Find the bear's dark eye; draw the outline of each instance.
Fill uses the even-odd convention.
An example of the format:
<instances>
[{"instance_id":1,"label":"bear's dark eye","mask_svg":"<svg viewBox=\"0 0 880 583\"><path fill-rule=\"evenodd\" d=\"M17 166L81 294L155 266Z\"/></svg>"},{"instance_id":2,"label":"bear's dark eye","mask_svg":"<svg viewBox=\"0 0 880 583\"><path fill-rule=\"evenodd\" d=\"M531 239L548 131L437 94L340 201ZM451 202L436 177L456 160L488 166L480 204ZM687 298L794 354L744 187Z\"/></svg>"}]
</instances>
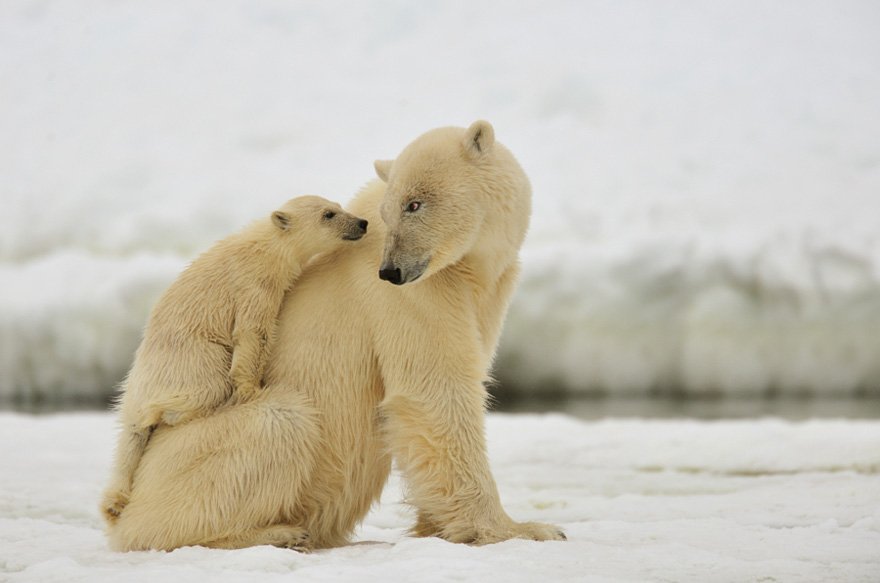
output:
<instances>
[{"instance_id":1,"label":"bear's dark eye","mask_svg":"<svg viewBox=\"0 0 880 583\"><path fill-rule=\"evenodd\" d=\"M329 220L335 217L336 213L333 211L329 210L324 212L323 217L325 219Z\"/></svg>"},{"instance_id":2,"label":"bear's dark eye","mask_svg":"<svg viewBox=\"0 0 880 583\"><path fill-rule=\"evenodd\" d=\"M417 201L411 201L406 207L406 211L410 213L413 213L417 211L421 208L422 203Z\"/></svg>"}]
</instances>

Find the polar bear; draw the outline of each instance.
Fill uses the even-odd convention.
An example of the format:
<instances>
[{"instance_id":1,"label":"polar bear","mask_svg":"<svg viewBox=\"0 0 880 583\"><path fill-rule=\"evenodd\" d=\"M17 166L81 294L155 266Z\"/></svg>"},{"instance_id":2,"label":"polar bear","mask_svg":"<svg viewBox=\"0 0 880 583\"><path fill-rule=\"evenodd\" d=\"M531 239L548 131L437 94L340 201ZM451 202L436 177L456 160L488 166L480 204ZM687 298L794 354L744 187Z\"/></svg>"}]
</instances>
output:
<instances>
[{"instance_id":1,"label":"polar bear","mask_svg":"<svg viewBox=\"0 0 880 583\"><path fill-rule=\"evenodd\" d=\"M113 477L100 506L106 521L115 521L128 499L133 477L151 432L158 424L177 425L209 413L232 397L239 403L252 398L259 389L266 363L268 342L272 338L282 299L312 257L363 237L369 222L344 211L338 204L316 196L302 196L290 200L272 214L217 243L196 259L165 292L151 312L143 339L122 390L118 406L121 425Z\"/></svg>"},{"instance_id":2,"label":"polar bear","mask_svg":"<svg viewBox=\"0 0 880 583\"><path fill-rule=\"evenodd\" d=\"M480 120L467 128L446 127L429 131L408 145L396 159L374 164L380 179L365 186L347 208L373 225L361 244L341 249L312 263L284 299L265 377L266 386L252 401L227 407L185 425L157 427L137 469L129 503L107 533L111 547L118 550L171 549L192 544L229 549L265 544L302 549L342 546L382 493L394 458L406 482L407 501L418 511L413 535L441 537L452 542L487 544L509 539L564 540L562 530L549 524L516 522L503 510L488 461L484 431L485 385L518 269L518 253L529 223L531 190L526 176L512 154L496 140L491 124Z\"/></svg>"}]
</instances>

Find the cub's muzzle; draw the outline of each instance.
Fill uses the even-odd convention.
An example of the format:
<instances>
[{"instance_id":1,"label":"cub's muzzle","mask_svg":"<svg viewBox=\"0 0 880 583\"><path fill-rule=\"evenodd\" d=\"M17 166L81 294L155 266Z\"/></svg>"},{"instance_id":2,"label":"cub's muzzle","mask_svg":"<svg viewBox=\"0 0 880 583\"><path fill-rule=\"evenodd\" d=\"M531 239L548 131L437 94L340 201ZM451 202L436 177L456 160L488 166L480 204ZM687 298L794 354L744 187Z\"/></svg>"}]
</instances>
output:
<instances>
[{"instance_id":1,"label":"cub's muzzle","mask_svg":"<svg viewBox=\"0 0 880 583\"><path fill-rule=\"evenodd\" d=\"M341 237L345 240L350 240L352 241L361 239L367 231L368 221L363 219L359 219L353 228L350 229Z\"/></svg>"}]
</instances>

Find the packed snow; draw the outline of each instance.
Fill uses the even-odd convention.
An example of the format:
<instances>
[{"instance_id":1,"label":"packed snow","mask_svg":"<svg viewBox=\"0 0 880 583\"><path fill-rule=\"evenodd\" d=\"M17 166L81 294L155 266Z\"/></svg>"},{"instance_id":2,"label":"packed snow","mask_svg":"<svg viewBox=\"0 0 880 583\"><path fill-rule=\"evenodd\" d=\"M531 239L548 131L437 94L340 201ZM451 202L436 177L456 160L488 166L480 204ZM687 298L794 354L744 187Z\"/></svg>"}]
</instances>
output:
<instances>
[{"instance_id":1,"label":"packed snow","mask_svg":"<svg viewBox=\"0 0 880 583\"><path fill-rule=\"evenodd\" d=\"M107 549L96 504L109 468L115 426L111 414L99 413L37 417L0 413L0 580L12 582L190 581L468 581L516 583L530 581L661 581L692 582L773 581L874 582L880 571L880 421L823 421L794 423L772 420L710 422L618 420L586 422L559 415L489 415L487 428L491 463L505 507L516 519L552 522L565 528L568 542L511 541L479 548L405 536L415 517L402 500L400 478L394 475L379 504L368 516L350 546L306 554L264 546L232 551L189 547L170 552L113 553Z\"/></svg>"},{"instance_id":2,"label":"packed snow","mask_svg":"<svg viewBox=\"0 0 880 583\"><path fill-rule=\"evenodd\" d=\"M127 368L151 303L201 249L295 194L313 193L344 201L372 176L372 160L392 157L415 136L432 127L489 119L531 176L535 193L532 229L523 252L524 270L499 353L497 375L509 389L645 395L665 391L692 394L880 394L880 83L880 5L869 0L834 2L568 2L560 0L462 3L218 1L6 0L0 8L0 395L25 401L85 398L108 394Z\"/></svg>"}]
</instances>

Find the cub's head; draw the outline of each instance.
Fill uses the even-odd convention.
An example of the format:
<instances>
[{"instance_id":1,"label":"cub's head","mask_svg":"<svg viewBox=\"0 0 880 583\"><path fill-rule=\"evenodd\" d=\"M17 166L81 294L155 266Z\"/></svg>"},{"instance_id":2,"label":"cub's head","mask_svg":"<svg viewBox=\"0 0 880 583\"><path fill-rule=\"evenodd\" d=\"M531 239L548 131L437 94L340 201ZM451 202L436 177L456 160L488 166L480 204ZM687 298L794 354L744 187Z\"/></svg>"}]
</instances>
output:
<instances>
[{"instance_id":1,"label":"cub's head","mask_svg":"<svg viewBox=\"0 0 880 583\"><path fill-rule=\"evenodd\" d=\"M424 134L408 145L395 160L379 160L374 164L378 177L388 184L380 210L381 216L388 228L379 277L399 286L430 275L458 261L474 249L484 232L488 214L504 215L511 202L502 200L506 196L519 196L518 190L524 193L524 203L516 203L524 209L524 219L512 227L524 233L528 220L530 191L527 180L516 162L503 146L496 144L493 127L486 121L476 121L468 129L450 127L435 129ZM503 221L507 216L500 216L490 221ZM513 253L518 249L518 242L509 241L515 243Z\"/></svg>"},{"instance_id":2,"label":"cub's head","mask_svg":"<svg viewBox=\"0 0 880 583\"><path fill-rule=\"evenodd\" d=\"M368 221L346 212L339 204L317 196L302 196L290 200L271 214L271 222L281 236L295 239L297 245L304 246L310 253L317 253L338 245L343 241L354 241L363 237L367 230Z\"/></svg>"}]
</instances>

